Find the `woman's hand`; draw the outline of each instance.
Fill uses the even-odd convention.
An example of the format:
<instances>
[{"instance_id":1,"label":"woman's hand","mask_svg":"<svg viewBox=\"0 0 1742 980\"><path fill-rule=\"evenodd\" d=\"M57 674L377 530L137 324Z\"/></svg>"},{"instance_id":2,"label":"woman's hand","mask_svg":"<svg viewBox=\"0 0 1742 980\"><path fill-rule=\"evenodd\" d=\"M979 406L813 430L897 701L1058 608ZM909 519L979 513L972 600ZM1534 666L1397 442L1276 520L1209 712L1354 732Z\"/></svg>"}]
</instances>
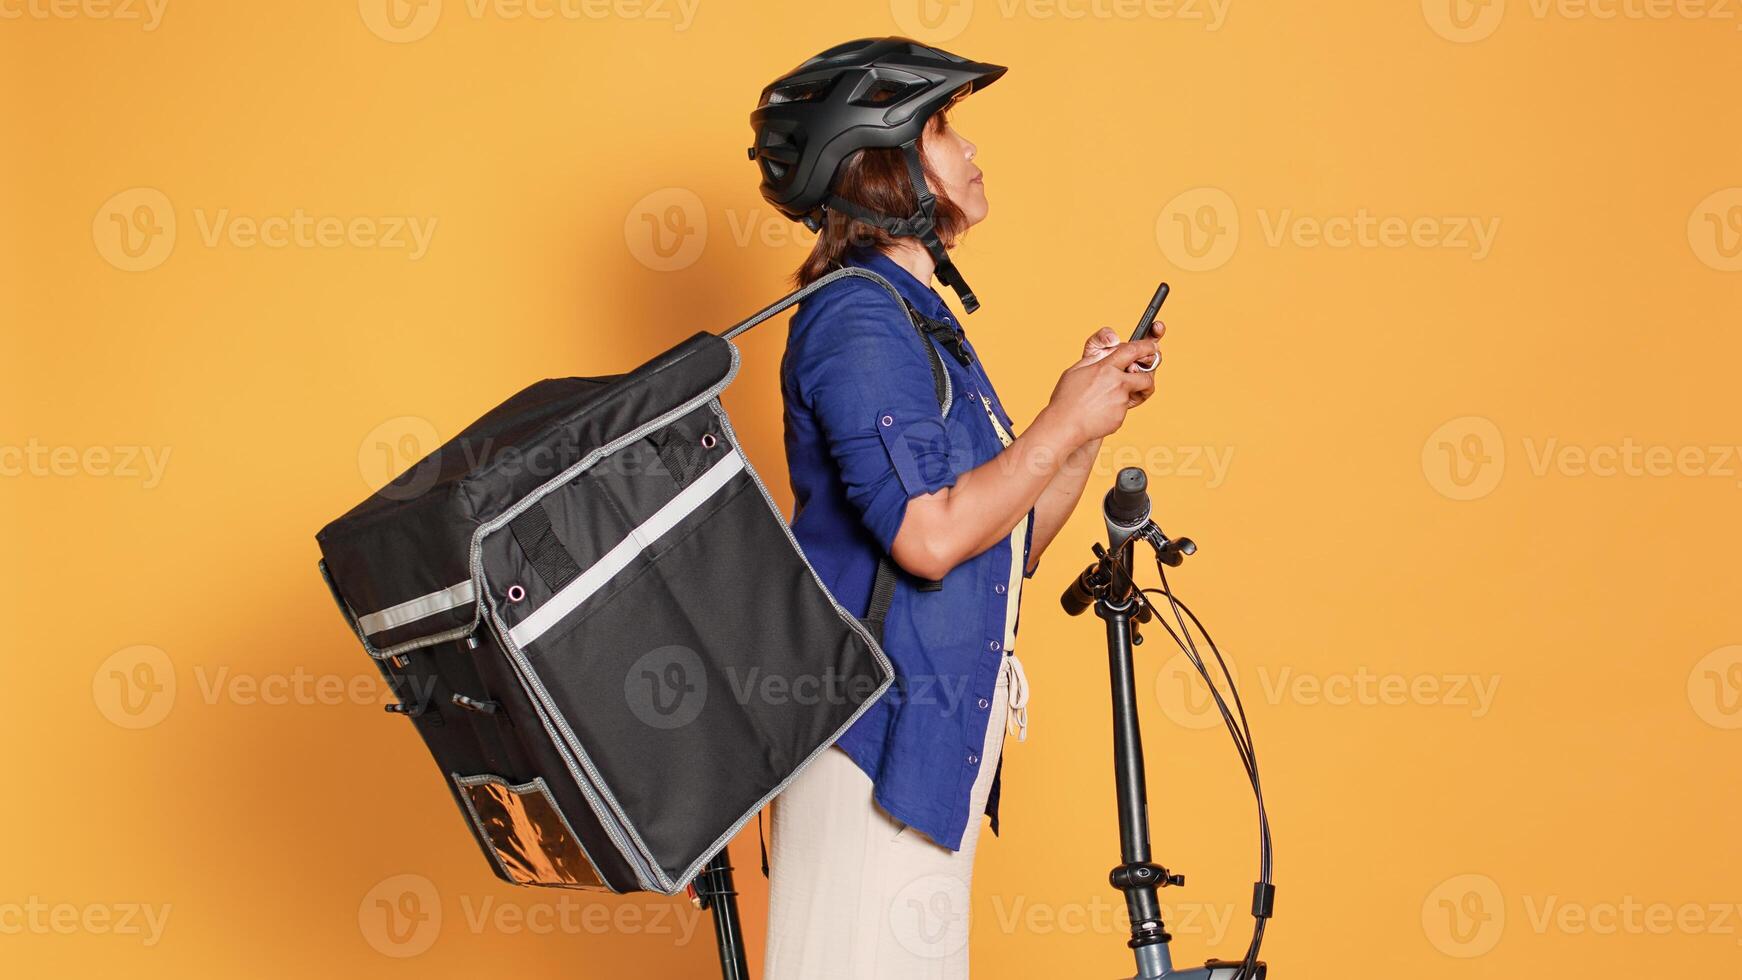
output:
<instances>
[{"instance_id":1,"label":"woman's hand","mask_svg":"<svg viewBox=\"0 0 1742 980\"><path fill-rule=\"evenodd\" d=\"M1156 339L1146 338L1121 344L1110 329L1103 329L1087 341L1083 358L1063 373L1042 413L1051 422L1069 427L1077 445L1104 437L1121 428L1127 411L1146 400L1154 390L1153 374L1132 368L1135 362L1158 356Z\"/></svg>"},{"instance_id":2,"label":"woman's hand","mask_svg":"<svg viewBox=\"0 0 1742 980\"><path fill-rule=\"evenodd\" d=\"M1067 459L1120 427L1129 408L1147 399L1154 388L1153 374L1130 367L1137 361L1159 356L1153 337L1123 344L1109 331L1091 338L1083 357L1062 374L1047 405L1001 454L958 476L953 486L910 498L891 548L892 558L905 570L927 579L941 579L960 562L1005 539L1030 508L1037 508L1035 557L1056 532L1082 492L1090 466L1079 466L1065 483L1054 485ZM1052 488L1044 508L1037 506Z\"/></svg>"},{"instance_id":3,"label":"woman's hand","mask_svg":"<svg viewBox=\"0 0 1742 980\"><path fill-rule=\"evenodd\" d=\"M1089 338L1084 347L1084 358L1090 360L1099 360L1120 343L1118 335L1110 328L1103 328ZM1152 321L1150 336L1158 340L1165 335L1166 325L1162 320Z\"/></svg>"},{"instance_id":4,"label":"woman's hand","mask_svg":"<svg viewBox=\"0 0 1742 980\"><path fill-rule=\"evenodd\" d=\"M1104 327L1089 338L1084 347L1084 359L1090 361L1100 360L1119 345L1118 335L1112 330ZM1131 367L1126 369L1132 371L1152 371L1159 363L1159 353L1153 359L1141 358ZM1132 394L1128 408L1136 408L1153 393L1153 385L1143 391ZM1165 334L1166 326L1164 322L1157 320L1152 322L1149 335L1158 340Z\"/></svg>"}]
</instances>

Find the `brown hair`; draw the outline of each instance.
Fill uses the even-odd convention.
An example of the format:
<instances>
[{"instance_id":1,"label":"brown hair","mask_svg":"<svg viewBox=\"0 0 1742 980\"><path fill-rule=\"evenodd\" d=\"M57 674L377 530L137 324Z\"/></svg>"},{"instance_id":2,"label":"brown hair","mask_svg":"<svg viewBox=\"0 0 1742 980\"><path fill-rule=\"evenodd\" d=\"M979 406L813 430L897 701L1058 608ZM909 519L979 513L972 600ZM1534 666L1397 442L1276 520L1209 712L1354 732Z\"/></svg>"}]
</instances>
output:
<instances>
[{"instance_id":1,"label":"brown hair","mask_svg":"<svg viewBox=\"0 0 1742 980\"><path fill-rule=\"evenodd\" d=\"M918 209L903 150L899 148L861 148L848 155L838 169L831 186L832 193L876 213L904 219ZM810 253L792 277L797 287L809 284L839 265L847 252L855 246L867 246L886 253L898 240L882 229L829 209L823 213L823 223ZM943 193L936 192L935 225L940 239L948 248L967 227L967 220L962 210ZM926 135L941 131L946 123L945 110L939 109L927 123ZM921 152L922 170L934 190L941 188L941 182Z\"/></svg>"}]
</instances>

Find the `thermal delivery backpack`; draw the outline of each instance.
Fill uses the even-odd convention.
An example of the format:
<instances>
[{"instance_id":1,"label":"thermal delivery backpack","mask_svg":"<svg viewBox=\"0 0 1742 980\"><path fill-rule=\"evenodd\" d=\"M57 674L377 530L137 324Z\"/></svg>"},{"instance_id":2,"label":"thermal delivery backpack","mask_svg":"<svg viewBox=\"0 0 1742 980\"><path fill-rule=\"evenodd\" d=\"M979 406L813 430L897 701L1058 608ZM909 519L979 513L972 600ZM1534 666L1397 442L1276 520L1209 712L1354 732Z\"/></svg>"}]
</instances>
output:
<instances>
[{"instance_id":1,"label":"thermal delivery backpack","mask_svg":"<svg viewBox=\"0 0 1742 980\"><path fill-rule=\"evenodd\" d=\"M812 569L735 435L720 398L740 364L732 337L844 275L873 279L901 301L887 281L847 268L798 291L720 335L701 331L626 374L541 381L511 397L318 533L322 572L342 612L398 699L387 707L416 726L494 874L511 884L675 894L771 799L888 689L895 675L878 639L897 572L885 557L865 620L842 608Z\"/></svg>"}]
</instances>

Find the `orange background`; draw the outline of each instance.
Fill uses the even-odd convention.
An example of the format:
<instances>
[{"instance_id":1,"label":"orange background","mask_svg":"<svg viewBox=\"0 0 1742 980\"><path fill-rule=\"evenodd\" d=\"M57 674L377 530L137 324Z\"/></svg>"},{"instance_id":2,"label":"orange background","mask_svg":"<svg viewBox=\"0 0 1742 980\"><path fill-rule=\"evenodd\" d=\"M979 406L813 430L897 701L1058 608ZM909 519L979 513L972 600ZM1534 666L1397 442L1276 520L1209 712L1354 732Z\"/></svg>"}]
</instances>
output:
<instances>
[{"instance_id":1,"label":"orange background","mask_svg":"<svg viewBox=\"0 0 1742 980\"><path fill-rule=\"evenodd\" d=\"M1149 464L1159 522L1203 547L1174 580L1239 666L1276 827L1279 910L1264 952L1280 978L1733 975L1742 961L1742 840L1735 832L1742 725L1736 373L1742 252L1736 12L1602 17L1580 5L1259 2L1193 3L762 3L626 4L546 18L455 0L390 21L378 0L267 4L171 0L161 9L0 0L0 272L8 379L0 388L0 590L8 615L3 732L10 747L0 875L0 973L133 975L707 977L715 971L709 924L679 899L581 896L509 888L490 877L412 727L381 712L376 676L315 575L314 530L492 405L537 377L621 371L700 329L719 329L780 293L806 242L756 195L746 117L762 84L828 43L905 32L1013 70L954 116L979 149L994 209L959 255L986 306L966 324L1018 423L1032 417L1085 336L1104 323L1125 331L1159 277L1174 283L1160 393L1110 443L1091 496L1127 461ZM1065 618L1055 601L1101 528L1083 506L1031 581L1021 646L1034 690L1029 741L1008 746L1004 836L981 849L971 930L976 973L988 976L1118 976L1131 968L1106 871L1117 858L1103 647L1097 622ZM1158 633L1138 652L1158 859L1188 874L1189 888L1165 893L1181 965L1241 950L1255 853L1251 805L1224 734L1204 728ZM750 453L785 504L775 325L749 333L728 405ZM765 888L751 833L735 842L753 965L763 948ZM341 220L336 240L250 245L249 222L300 215ZM404 934L383 930L377 898L440 912ZM1337 235L1361 214L1410 231L1363 244ZM424 248L391 247L390 218L434 228ZM1482 250L1461 219L1495 231Z\"/></svg>"}]
</instances>

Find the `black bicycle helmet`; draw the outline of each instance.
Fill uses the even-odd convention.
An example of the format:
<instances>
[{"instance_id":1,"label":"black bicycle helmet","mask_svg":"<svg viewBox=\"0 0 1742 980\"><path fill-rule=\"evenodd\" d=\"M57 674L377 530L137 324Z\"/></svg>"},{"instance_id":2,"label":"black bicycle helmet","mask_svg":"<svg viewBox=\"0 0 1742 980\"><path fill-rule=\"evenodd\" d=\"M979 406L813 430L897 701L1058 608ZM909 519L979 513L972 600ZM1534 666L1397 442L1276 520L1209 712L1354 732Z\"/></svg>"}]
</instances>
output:
<instances>
[{"instance_id":1,"label":"black bicycle helmet","mask_svg":"<svg viewBox=\"0 0 1742 980\"><path fill-rule=\"evenodd\" d=\"M936 235L935 197L925 184L919 146L927 121L964 86L975 92L1004 75L1006 67L977 62L901 37L857 39L831 48L807 60L766 87L750 119L756 136L748 156L760 166L762 196L790 219L803 222L813 231L821 228L825 211L834 210L883 229L893 236L919 238L934 259L936 276L955 290L968 313L980 305ZM909 216L880 215L831 192L836 170L850 153L867 147L900 147L904 152L919 208Z\"/></svg>"}]
</instances>

